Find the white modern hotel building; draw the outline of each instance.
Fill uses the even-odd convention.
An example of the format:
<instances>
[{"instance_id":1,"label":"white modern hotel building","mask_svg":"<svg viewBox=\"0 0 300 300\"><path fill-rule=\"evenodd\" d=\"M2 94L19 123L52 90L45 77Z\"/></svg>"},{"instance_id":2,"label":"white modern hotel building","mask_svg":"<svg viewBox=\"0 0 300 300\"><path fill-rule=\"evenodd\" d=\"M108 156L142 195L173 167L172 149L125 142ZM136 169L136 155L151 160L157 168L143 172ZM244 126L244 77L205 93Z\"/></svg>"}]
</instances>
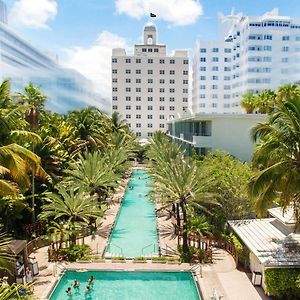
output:
<instances>
[{"instance_id":1,"label":"white modern hotel building","mask_svg":"<svg viewBox=\"0 0 300 300\"><path fill-rule=\"evenodd\" d=\"M112 112L117 111L125 118L128 124L138 137L146 138L152 136L152 133L158 130L166 131L166 120L181 114L188 109L188 88L189 68L188 51L175 50L174 55L168 56L166 46L157 43L157 33L156 26L152 23L148 23L144 28L144 43L140 45L135 45L133 55L127 55L125 49L113 49L112 54Z\"/></svg>"},{"instance_id":2,"label":"white modern hotel building","mask_svg":"<svg viewBox=\"0 0 300 300\"><path fill-rule=\"evenodd\" d=\"M209 41L197 40L193 62L193 82L192 105L193 112L218 113L237 113L242 112L239 104L243 94L248 93L258 93L266 89L275 89L282 84L298 82L300 78L300 19L279 15L276 9L261 16L244 16L240 14L234 14L220 17L221 26L229 29L219 41Z\"/></svg>"}]
</instances>

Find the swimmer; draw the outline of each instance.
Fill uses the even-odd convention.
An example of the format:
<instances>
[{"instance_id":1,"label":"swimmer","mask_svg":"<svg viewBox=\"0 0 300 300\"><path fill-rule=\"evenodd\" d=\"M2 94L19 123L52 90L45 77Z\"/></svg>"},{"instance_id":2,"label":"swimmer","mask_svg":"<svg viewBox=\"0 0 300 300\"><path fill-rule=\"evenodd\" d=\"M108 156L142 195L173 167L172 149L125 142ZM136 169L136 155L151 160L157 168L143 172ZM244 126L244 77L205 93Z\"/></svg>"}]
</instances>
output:
<instances>
[{"instance_id":1,"label":"swimmer","mask_svg":"<svg viewBox=\"0 0 300 300\"><path fill-rule=\"evenodd\" d=\"M80 284L80 282L78 280L74 280L73 287L75 288L79 288Z\"/></svg>"},{"instance_id":2,"label":"swimmer","mask_svg":"<svg viewBox=\"0 0 300 300\"><path fill-rule=\"evenodd\" d=\"M93 284L94 282L94 278L95 277L91 276L88 281L89 284Z\"/></svg>"},{"instance_id":3,"label":"swimmer","mask_svg":"<svg viewBox=\"0 0 300 300\"><path fill-rule=\"evenodd\" d=\"M71 287L68 287L66 291L67 295L70 296L72 295L72 292Z\"/></svg>"}]
</instances>

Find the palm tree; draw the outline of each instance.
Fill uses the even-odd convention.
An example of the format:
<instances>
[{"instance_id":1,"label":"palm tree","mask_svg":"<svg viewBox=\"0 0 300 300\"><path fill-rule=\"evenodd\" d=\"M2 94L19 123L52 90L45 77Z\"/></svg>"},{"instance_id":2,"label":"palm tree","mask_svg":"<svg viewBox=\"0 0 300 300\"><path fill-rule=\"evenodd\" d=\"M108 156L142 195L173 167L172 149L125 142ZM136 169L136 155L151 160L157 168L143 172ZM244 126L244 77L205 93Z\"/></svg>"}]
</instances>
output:
<instances>
[{"instance_id":1,"label":"palm tree","mask_svg":"<svg viewBox=\"0 0 300 300\"><path fill-rule=\"evenodd\" d=\"M115 111L114 113L113 111L111 118L112 130L113 132L117 132L121 131L126 132L128 128L128 126L125 119L121 119L121 117L120 113Z\"/></svg>"},{"instance_id":2,"label":"palm tree","mask_svg":"<svg viewBox=\"0 0 300 300\"><path fill-rule=\"evenodd\" d=\"M274 109L274 107L276 99L276 94L274 91L270 90L265 90L256 96L256 101L255 99L257 109L259 113L264 114L271 113Z\"/></svg>"},{"instance_id":3,"label":"palm tree","mask_svg":"<svg viewBox=\"0 0 300 300\"><path fill-rule=\"evenodd\" d=\"M250 93L245 93L247 94L244 94L240 103L241 107L245 109L247 114L249 114L253 113L256 107L256 99L254 95Z\"/></svg>"},{"instance_id":4,"label":"palm tree","mask_svg":"<svg viewBox=\"0 0 300 300\"><path fill-rule=\"evenodd\" d=\"M254 140L258 142L256 149L253 156L252 162L260 171L252 180L250 186L251 195L256 198L256 207L259 214L263 215L267 209L273 205L273 201L277 201L284 210L291 205L294 209L295 215L297 222L295 230L299 229L300 217L300 188L299 184L300 180L300 103L300 95L299 97L285 98L282 102L278 102L275 107L275 111L269 116L268 122L258 125L252 129L252 135Z\"/></svg>"},{"instance_id":5,"label":"palm tree","mask_svg":"<svg viewBox=\"0 0 300 300\"><path fill-rule=\"evenodd\" d=\"M77 223L84 225L84 224L88 225L92 219L94 220L99 218L103 216L103 211L101 207L97 204L96 200L97 196L95 195L88 195L85 191L76 189L71 186L68 190L61 185L57 185L57 193L50 193L46 196L48 196L47 203L42 206L42 212L39 217L40 219L53 220L57 222L70 222L70 227L75 227ZM76 244L76 236L73 231L71 234L71 241Z\"/></svg>"},{"instance_id":6,"label":"palm tree","mask_svg":"<svg viewBox=\"0 0 300 300\"><path fill-rule=\"evenodd\" d=\"M160 133L152 139L152 142L158 140L160 144L150 145L150 156L153 160L150 166L150 171L154 181L154 191L156 199L166 208L175 205L180 208L177 209L177 213L181 212L182 216L182 223L180 225L183 243L182 247L183 253L186 258L189 256L188 235L187 218L187 208L195 208L207 211L207 207L215 202L213 201L211 196L205 192L205 185L207 184L207 180L194 160L186 161L182 152L172 144L168 143L164 143L165 139ZM157 149L158 153L153 149Z\"/></svg>"},{"instance_id":7,"label":"palm tree","mask_svg":"<svg viewBox=\"0 0 300 300\"><path fill-rule=\"evenodd\" d=\"M204 236L208 236L212 234L211 232L212 228L211 224L209 223L207 219L204 215L200 215L198 216L192 215L188 220L188 225L187 223L188 231L188 232L193 234L200 238Z\"/></svg>"},{"instance_id":8,"label":"palm tree","mask_svg":"<svg viewBox=\"0 0 300 300\"><path fill-rule=\"evenodd\" d=\"M12 252L10 251L9 247L10 241L11 243L11 238L10 238L4 233L0 233L0 270L5 270L9 272L11 272L11 268L12 264L15 260L15 258Z\"/></svg>"},{"instance_id":9,"label":"palm tree","mask_svg":"<svg viewBox=\"0 0 300 300\"><path fill-rule=\"evenodd\" d=\"M280 87L277 92L276 100L277 102L281 102L285 100L294 99L296 99L300 97L300 90L298 85L296 84L287 84Z\"/></svg>"},{"instance_id":10,"label":"palm tree","mask_svg":"<svg viewBox=\"0 0 300 300\"><path fill-rule=\"evenodd\" d=\"M64 172L69 175L65 182L68 184L79 186L86 191L91 193L91 195L98 194L99 199L106 198L108 189L116 187L119 176L115 174L112 168L117 166L116 165L112 166L108 163L110 163L105 156L98 152L88 153L88 152L83 155L79 155L78 160L71 163L69 169ZM123 163L123 159L121 159L121 163Z\"/></svg>"}]
</instances>

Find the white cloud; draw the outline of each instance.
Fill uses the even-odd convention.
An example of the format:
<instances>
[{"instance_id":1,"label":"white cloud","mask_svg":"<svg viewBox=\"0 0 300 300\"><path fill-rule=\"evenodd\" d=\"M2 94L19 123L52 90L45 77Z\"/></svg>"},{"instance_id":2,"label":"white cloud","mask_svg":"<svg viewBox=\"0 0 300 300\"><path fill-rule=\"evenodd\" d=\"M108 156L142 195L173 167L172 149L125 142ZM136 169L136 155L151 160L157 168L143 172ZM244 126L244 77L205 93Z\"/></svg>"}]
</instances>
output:
<instances>
[{"instance_id":1,"label":"white cloud","mask_svg":"<svg viewBox=\"0 0 300 300\"><path fill-rule=\"evenodd\" d=\"M9 19L13 25L19 25L37 29L49 29L47 22L55 18L57 14L57 2L54 0L17 0L12 7L9 14Z\"/></svg>"},{"instance_id":2,"label":"white cloud","mask_svg":"<svg viewBox=\"0 0 300 300\"><path fill-rule=\"evenodd\" d=\"M149 16L150 12L156 14L158 18L162 19L168 22L174 26L180 26L192 24L196 22L198 17L203 14L203 9L201 5L198 0L115 0L116 10L118 14L126 14L132 18L141 19L142 17Z\"/></svg>"},{"instance_id":3,"label":"white cloud","mask_svg":"<svg viewBox=\"0 0 300 300\"><path fill-rule=\"evenodd\" d=\"M81 47L74 47L63 50L67 53L67 57L64 64L68 67L78 70L95 84L96 89L103 97L107 98L111 98L111 62L112 48L122 48L129 49L124 38L112 33L107 31L102 31L99 35L95 43L90 47L85 48Z\"/></svg>"}]
</instances>

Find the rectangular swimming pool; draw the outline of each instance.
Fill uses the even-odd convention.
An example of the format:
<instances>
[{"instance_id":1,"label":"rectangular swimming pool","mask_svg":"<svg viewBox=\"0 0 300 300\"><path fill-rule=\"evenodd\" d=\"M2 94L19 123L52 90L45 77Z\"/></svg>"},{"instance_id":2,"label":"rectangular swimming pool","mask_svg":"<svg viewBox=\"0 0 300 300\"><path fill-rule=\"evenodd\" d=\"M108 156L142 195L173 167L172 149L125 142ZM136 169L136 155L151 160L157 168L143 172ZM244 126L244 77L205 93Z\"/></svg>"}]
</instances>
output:
<instances>
[{"instance_id":1,"label":"rectangular swimming pool","mask_svg":"<svg viewBox=\"0 0 300 300\"><path fill-rule=\"evenodd\" d=\"M91 271L85 272L67 271L62 277L51 296L50 300L64 300L68 299L77 300L89 299L98 300L184 300L199 300L200 298L191 272L164 272L142 271ZM94 283L90 291L86 291L87 282L90 276L94 276ZM80 283L79 288L73 288L73 282L76 278ZM67 296L66 289L71 286L72 296Z\"/></svg>"},{"instance_id":2,"label":"rectangular swimming pool","mask_svg":"<svg viewBox=\"0 0 300 300\"><path fill-rule=\"evenodd\" d=\"M150 187L151 180L148 173L142 169L137 169L132 172L124 198L112 232L106 247L105 254L106 257L117 256L131 257L148 256L154 256L158 254L158 245L157 226L154 203L151 200L148 195L152 188Z\"/></svg>"}]
</instances>

